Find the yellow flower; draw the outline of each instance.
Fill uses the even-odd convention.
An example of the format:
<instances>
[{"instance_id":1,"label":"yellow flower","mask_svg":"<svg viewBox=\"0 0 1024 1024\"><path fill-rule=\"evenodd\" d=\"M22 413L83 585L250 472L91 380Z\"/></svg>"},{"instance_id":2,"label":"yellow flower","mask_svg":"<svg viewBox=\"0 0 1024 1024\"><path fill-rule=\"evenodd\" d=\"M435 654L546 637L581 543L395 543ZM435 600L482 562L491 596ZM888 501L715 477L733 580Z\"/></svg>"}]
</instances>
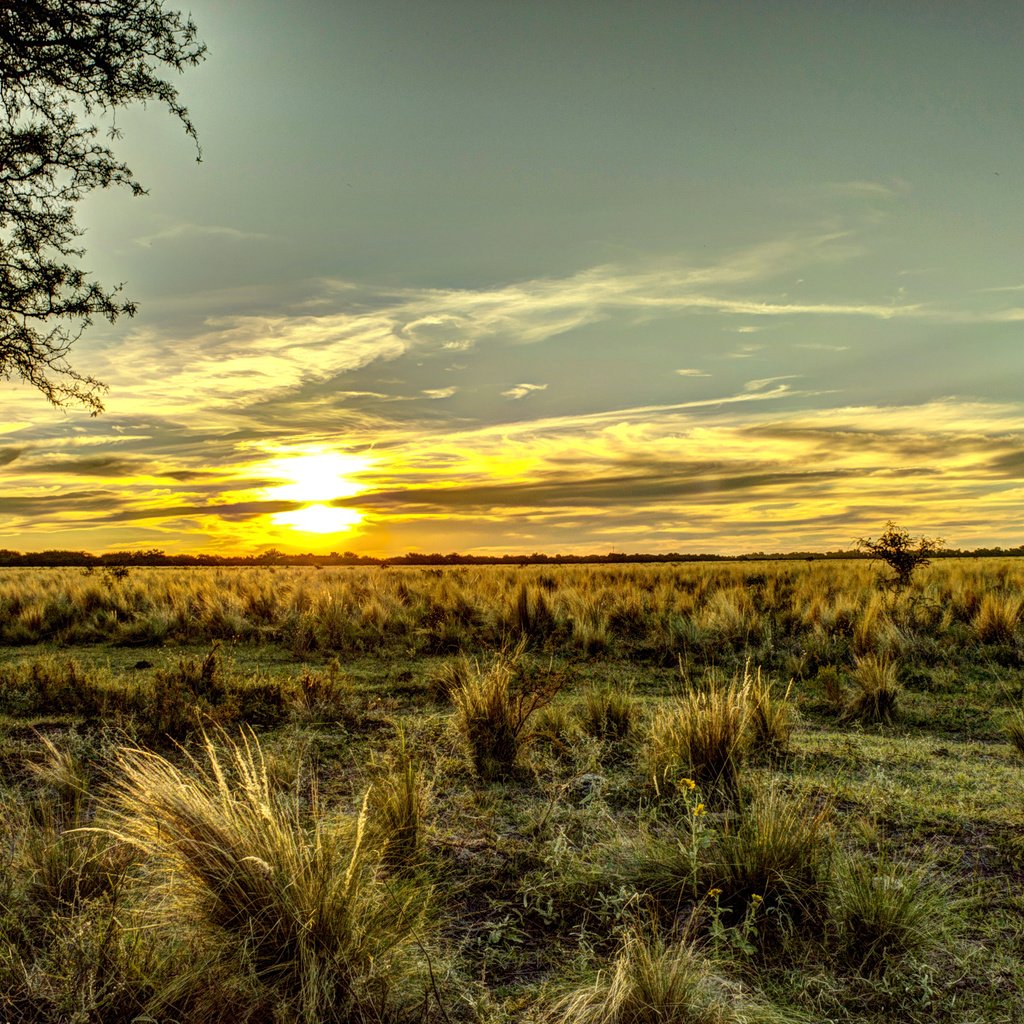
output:
<instances>
[{"instance_id":1,"label":"yellow flower","mask_svg":"<svg viewBox=\"0 0 1024 1024\"><path fill-rule=\"evenodd\" d=\"M692 791L696 788L696 784L694 780L690 778L682 778L678 780L678 785L685 788L690 791Z\"/></svg>"},{"instance_id":2,"label":"yellow flower","mask_svg":"<svg viewBox=\"0 0 1024 1024\"><path fill-rule=\"evenodd\" d=\"M751 900L755 905L759 904L763 901L763 897L758 894L752 894Z\"/></svg>"},{"instance_id":3,"label":"yellow flower","mask_svg":"<svg viewBox=\"0 0 1024 1024\"><path fill-rule=\"evenodd\" d=\"M694 808L693 813L695 817L703 815L705 812L705 805L702 803L698 803Z\"/></svg>"},{"instance_id":4,"label":"yellow flower","mask_svg":"<svg viewBox=\"0 0 1024 1024\"><path fill-rule=\"evenodd\" d=\"M717 888L711 888L708 892L708 896L712 898L716 898L722 894L722 889L715 887Z\"/></svg>"}]
</instances>

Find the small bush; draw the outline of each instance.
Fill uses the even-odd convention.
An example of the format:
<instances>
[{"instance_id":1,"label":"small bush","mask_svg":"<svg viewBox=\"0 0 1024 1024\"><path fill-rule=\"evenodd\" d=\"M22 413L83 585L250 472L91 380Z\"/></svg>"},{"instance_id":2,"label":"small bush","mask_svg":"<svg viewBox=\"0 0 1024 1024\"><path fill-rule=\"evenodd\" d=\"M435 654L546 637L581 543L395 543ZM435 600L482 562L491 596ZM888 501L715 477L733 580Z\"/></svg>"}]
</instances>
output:
<instances>
[{"instance_id":1,"label":"small bush","mask_svg":"<svg viewBox=\"0 0 1024 1024\"><path fill-rule=\"evenodd\" d=\"M857 690L844 712L844 717L849 720L858 720L865 723L891 723L896 715L898 694L900 689L895 663L886 658L867 655L856 660L853 677Z\"/></svg>"},{"instance_id":2,"label":"small bush","mask_svg":"<svg viewBox=\"0 0 1024 1024\"><path fill-rule=\"evenodd\" d=\"M909 532L899 528L890 520L884 532L876 541L869 538L862 538L857 543L858 548L871 556L886 563L893 574L886 582L891 589L898 591L909 587L915 570L928 564L943 543L942 539L912 538Z\"/></svg>"},{"instance_id":3,"label":"small bush","mask_svg":"<svg viewBox=\"0 0 1024 1024\"><path fill-rule=\"evenodd\" d=\"M942 932L942 908L946 894L930 882L924 870L904 863L863 856L845 856L835 862L830 889L830 916L835 932L838 954L859 970L874 973L886 967L893 959L922 952L936 943Z\"/></svg>"}]
</instances>

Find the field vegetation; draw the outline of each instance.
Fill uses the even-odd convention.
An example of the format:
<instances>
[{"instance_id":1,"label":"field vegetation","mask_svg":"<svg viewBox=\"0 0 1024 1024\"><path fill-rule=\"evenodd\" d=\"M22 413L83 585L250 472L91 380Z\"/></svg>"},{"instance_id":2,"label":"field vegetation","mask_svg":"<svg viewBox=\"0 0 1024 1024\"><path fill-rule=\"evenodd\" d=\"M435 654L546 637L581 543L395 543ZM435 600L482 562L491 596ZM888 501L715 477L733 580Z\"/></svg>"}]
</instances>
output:
<instances>
[{"instance_id":1,"label":"field vegetation","mask_svg":"<svg viewBox=\"0 0 1024 1024\"><path fill-rule=\"evenodd\" d=\"M0 568L0 1020L47 1022L475 1022L712 1024L889 1021L1006 1024L1024 1017L1024 559L945 559L920 569L898 588L867 560L538 567L134 568L126 572Z\"/></svg>"}]
</instances>

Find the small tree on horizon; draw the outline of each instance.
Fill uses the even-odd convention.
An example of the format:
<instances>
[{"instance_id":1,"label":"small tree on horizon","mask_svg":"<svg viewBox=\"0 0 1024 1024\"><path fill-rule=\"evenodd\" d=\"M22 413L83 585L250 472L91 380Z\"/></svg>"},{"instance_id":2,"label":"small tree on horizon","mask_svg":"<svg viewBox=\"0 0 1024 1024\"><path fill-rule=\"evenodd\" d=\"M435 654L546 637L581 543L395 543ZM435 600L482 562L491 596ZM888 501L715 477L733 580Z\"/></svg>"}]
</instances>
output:
<instances>
[{"instance_id":1,"label":"small tree on horizon","mask_svg":"<svg viewBox=\"0 0 1024 1024\"><path fill-rule=\"evenodd\" d=\"M872 560L878 559L886 563L892 571L892 575L887 582L893 590L902 590L910 585L916 568L927 565L943 543L942 538L913 538L909 532L898 527L893 521L889 520L883 533L877 540L862 538L857 541L857 549L870 555Z\"/></svg>"}]
</instances>

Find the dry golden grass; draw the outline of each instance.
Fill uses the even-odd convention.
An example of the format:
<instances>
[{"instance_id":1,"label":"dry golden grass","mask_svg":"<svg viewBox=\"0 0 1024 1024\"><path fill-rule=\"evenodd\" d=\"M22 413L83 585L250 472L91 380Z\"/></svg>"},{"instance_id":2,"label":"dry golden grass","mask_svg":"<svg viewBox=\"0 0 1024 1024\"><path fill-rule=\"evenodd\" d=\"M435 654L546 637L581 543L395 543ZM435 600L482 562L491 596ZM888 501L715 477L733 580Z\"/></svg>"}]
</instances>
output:
<instances>
[{"instance_id":1,"label":"dry golden grass","mask_svg":"<svg viewBox=\"0 0 1024 1024\"><path fill-rule=\"evenodd\" d=\"M656 715L651 725L647 754L647 771L660 788L683 776L693 779L707 795L726 802L733 802L737 794L741 767L746 750L750 712L747 688L740 680L722 684L712 679L705 688L692 689Z\"/></svg>"},{"instance_id":2,"label":"dry golden grass","mask_svg":"<svg viewBox=\"0 0 1024 1024\"><path fill-rule=\"evenodd\" d=\"M189 758L185 768L145 750L125 750L119 755L111 799L109 831L122 841L135 847L146 860L149 884L158 898L153 907L167 929L192 929L206 952L162 997L169 1006L190 998L224 970L251 983L254 1001L271 999L279 1015L306 1022L383 1019L408 990L408 984L419 968L415 931L423 919L426 893L421 886L382 882L366 837L366 809L353 820L333 820L303 806L297 795L282 796L272 788L259 744L251 735L219 747L206 737L200 759Z\"/></svg>"}]
</instances>

